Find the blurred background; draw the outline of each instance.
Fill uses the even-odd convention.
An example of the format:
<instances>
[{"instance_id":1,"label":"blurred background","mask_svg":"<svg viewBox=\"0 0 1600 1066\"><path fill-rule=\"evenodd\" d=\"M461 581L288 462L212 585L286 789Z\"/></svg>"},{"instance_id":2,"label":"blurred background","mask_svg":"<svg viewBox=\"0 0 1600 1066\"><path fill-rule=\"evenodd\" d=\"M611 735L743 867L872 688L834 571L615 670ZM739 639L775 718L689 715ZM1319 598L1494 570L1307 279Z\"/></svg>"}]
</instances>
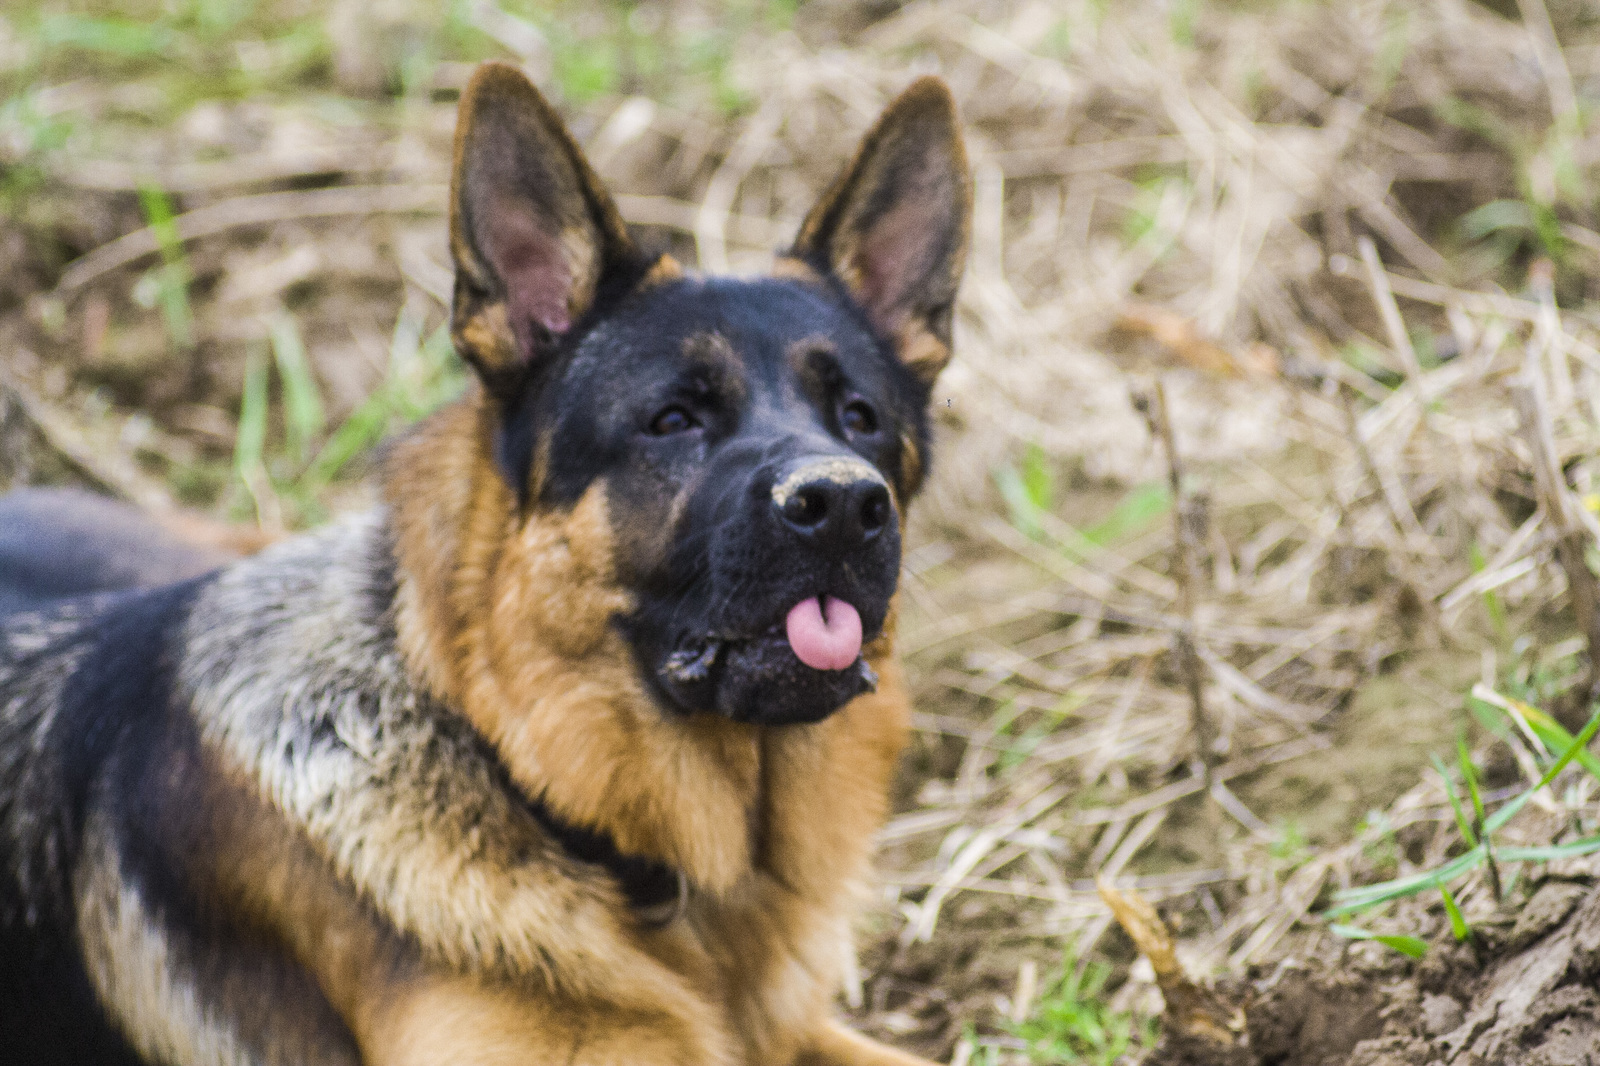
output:
<instances>
[{"instance_id":1,"label":"blurred background","mask_svg":"<svg viewBox=\"0 0 1600 1066\"><path fill-rule=\"evenodd\" d=\"M173 514L198 513L278 534L370 502L373 444L465 388L445 331L450 275L444 215L455 98L480 59L519 61L559 106L633 225L708 271L759 272L879 111L915 74L943 75L960 102L974 168L976 217L953 364L936 388L939 452L905 555L903 638L918 698L917 735L882 842L882 889L856 939L843 1003L868 1030L942 1059L1110 1063L1151 1043L1160 1007L1151 974L1094 890L1102 872L1158 907L1191 973L1225 977L1298 951L1339 950L1322 916L1350 887L1437 868L1474 838L1468 800L1504 798L1538 777L1590 716L1600 406L1600 10L1577 0L786 0L499 0L9 0L0 16L0 486L76 482ZM1588 870L1575 842L1595 832L1594 774L1579 775L1498 831L1540 870ZM1406 910L1385 899L1343 930L1431 933L1446 919L1439 898ZM1504 886L1481 866L1451 876L1465 918L1492 910Z\"/></svg>"}]
</instances>

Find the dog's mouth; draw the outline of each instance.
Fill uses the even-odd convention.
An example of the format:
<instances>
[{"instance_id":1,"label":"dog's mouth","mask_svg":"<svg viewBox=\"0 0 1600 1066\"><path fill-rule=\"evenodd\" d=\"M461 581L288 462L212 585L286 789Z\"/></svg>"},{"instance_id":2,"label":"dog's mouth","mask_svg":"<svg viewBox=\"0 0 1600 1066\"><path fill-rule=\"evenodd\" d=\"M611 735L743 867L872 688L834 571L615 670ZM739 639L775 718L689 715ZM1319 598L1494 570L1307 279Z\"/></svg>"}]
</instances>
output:
<instances>
[{"instance_id":1,"label":"dog's mouth","mask_svg":"<svg viewBox=\"0 0 1600 1066\"><path fill-rule=\"evenodd\" d=\"M848 601L830 596L811 596L792 604L783 619L754 634L715 633L684 636L655 668L656 683L679 709L711 711L734 720L767 725L812 723L824 719L855 697L876 689L877 675L861 655L864 644L878 634L867 630L860 611ZM881 618L870 628L881 630Z\"/></svg>"}]
</instances>

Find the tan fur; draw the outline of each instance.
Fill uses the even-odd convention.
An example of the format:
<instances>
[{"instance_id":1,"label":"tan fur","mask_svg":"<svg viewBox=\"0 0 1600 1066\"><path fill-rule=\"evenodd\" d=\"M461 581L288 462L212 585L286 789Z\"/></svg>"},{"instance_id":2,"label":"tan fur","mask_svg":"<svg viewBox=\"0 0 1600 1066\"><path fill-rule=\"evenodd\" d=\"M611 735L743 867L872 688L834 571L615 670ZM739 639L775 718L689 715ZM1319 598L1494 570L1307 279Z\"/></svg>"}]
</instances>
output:
<instances>
[{"instance_id":1,"label":"tan fur","mask_svg":"<svg viewBox=\"0 0 1600 1066\"><path fill-rule=\"evenodd\" d=\"M825 283L821 275L809 264L797 257L785 255L777 257L770 271L771 275L776 278L816 285L821 285Z\"/></svg>"},{"instance_id":2,"label":"tan fur","mask_svg":"<svg viewBox=\"0 0 1600 1066\"><path fill-rule=\"evenodd\" d=\"M864 1064L907 1066L917 1061L841 1029L830 1017L841 957L910 717L905 681L894 651L894 604L881 636L863 651L880 685L817 724L765 727L660 709L613 620L633 607L618 557L638 560L660 532L634 530L616 514L603 477L565 510L521 503L493 458L500 391L521 356L507 311L457 202L452 203L452 248L465 281L457 286L453 336L488 384L426 422L391 451L385 488L398 580L395 623L404 676L379 735L363 736L363 720L326 713L342 744L306 750L303 764L284 769L272 678L257 671L227 682L200 717L217 766L215 890L286 949L315 981L372 1066L535 1063ZM455 162L459 191L469 128L480 113L515 122L572 166L550 180L581 189L596 218L561 220L558 235L573 316L590 303L603 261L632 251L619 216L548 105L512 69L488 64L465 92ZM609 876L569 857L475 757L475 743L450 747L461 716L520 790L565 823L605 833L621 851L679 869L690 886L684 913L660 928L640 921ZM298 647L336 646L347 593L331 589L332 605L291 634ZM893 336L903 358L920 374L941 365L948 349L927 332ZM720 336L696 337L683 353L713 372L732 357ZM406 716L419 688L448 711L445 722ZM550 442L535 441L528 499L538 501ZM946 114L948 101L923 84L904 105ZM665 255L636 284L661 284L683 274ZM782 260L778 274L825 283L799 258ZM906 459L914 488L922 460L912 448ZM225 607L231 590L225 575L214 596ZM220 646L199 658L226 661Z\"/></svg>"},{"instance_id":3,"label":"tan fur","mask_svg":"<svg viewBox=\"0 0 1600 1066\"><path fill-rule=\"evenodd\" d=\"M252 1060L232 1031L205 1011L190 971L173 956L173 947L156 917L146 907L137 889L125 880L107 826L96 820L85 827L85 854L91 857L76 888L79 928L88 971L101 1002L132 1023L124 1033L140 1054L155 1060L221 1066L247 1066Z\"/></svg>"},{"instance_id":4,"label":"tan fur","mask_svg":"<svg viewBox=\"0 0 1600 1066\"><path fill-rule=\"evenodd\" d=\"M527 484L509 485L497 450L508 403L526 398L533 361L605 285L662 285L683 273L669 256L644 269L611 202L550 107L513 67L486 64L464 95L455 184L469 154L470 204L452 206L452 245L458 266L452 333L481 383L389 451L385 507L264 548L156 604L164 626L149 675L102 708L96 681L67 698L98 607L75 605L8 630L7 645L27 662L0 661L0 687L7 690L0 759L17 786L5 829L29 906L71 884L70 908L48 931L62 950L78 950L107 1018L147 1059L176 1066L622 1064L907 1066L915 1061L843 1030L830 1018L842 957L910 717L891 600L882 634L861 650L879 685L815 724L761 726L661 707L617 625L636 607L631 592L661 574L686 501L639 492L635 472L595 478L577 501L554 506L538 491L552 465L550 429L536 425ZM625 855L664 863L686 888L664 922L630 874L587 853L550 819L602 834ZM77 783L83 741L57 718L65 709L151 731ZM683 361L731 394L744 368L724 336L707 331L684 344ZM924 84L898 106L954 126L947 99ZM836 469L853 485L877 470L853 459L805 469L796 478ZM473 121L485 121L488 139L464 150ZM82 804L79 837L60 816ZM783 270L825 284L797 259ZM891 487L903 529L906 486Z\"/></svg>"},{"instance_id":5,"label":"tan fur","mask_svg":"<svg viewBox=\"0 0 1600 1066\"><path fill-rule=\"evenodd\" d=\"M952 352L949 345L922 326L920 322L912 320L905 323L896 331L895 345L903 363L924 383L931 385L950 360Z\"/></svg>"},{"instance_id":6,"label":"tan fur","mask_svg":"<svg viewBox=\"0 0 1600 1066\"><path fill-rule=\"evenodd\" d=\"M419 671L489 739L518 784L568 822L608 832L624 851L665 861L685 871L693 889L688 914L668 927L589 945L596 971L625 968L640 950L683 979L715 1016L743 1062L793 1062L824 1028L838 983L837 962L907 726L909 707L892 644L893 625L865 652L882 679L878 688L817 725L768 729L702 716L686 719L660 711L642 688L627 650L608 622L629 604L612 575L610 522L603 483L591 489L570 512L535 516L519 525L511 495L489 460L483 418L467 400L397 448L391 494L401 571L400 643ZM499 992L485 1000L457 989L444 996L451 1016L467 1001L492 1016Z\"/></svg>"},{"instance_id":7,"label":"tan fur","mask_svg":"<svg viewBox=\"0 0 1600 1066\"><path fill-rule=\"evenodd\" d=\"M518 358L505 304L497 302L485 305L463 320L454 329L456 345L462 349L477 352L492 366L510 365Z\"/></svg>"},{"instance_id":8,"label":"tan fur","mask_svg":"<svg viewBox=\"0 0 1600 1066\"><path fill-rule=\"evenodd\" d=\"M236 915L256 922L310 974L355 1039L363 1062L373 1066L449 1063L488 1064L563 1061L598 1064L628 1061L618 1048L661 1052L649 1061L714 1064L732 1061L712 1010L691 995L688 985L610 929L609 935L591 936L585 950L598 968L629 967L600 983L609 994L597 997L505 976L440 964L396 932L320 860L315 848L250 794L249 785L223 767L209 776L217 836L208 887L233 904ZM514 913L502 916L507 922L527 918Z\"/></svg>"},{"instance_id":9,"label":"tan fur","mask_svg":"<svg viewBox=\"0 0 1600 1066\"><path fill-rule=\"evenodd\" d=\"M685 271L679 262L670 254L662 254L638 284L641 289L681 279L685 276Z\"/></svg>"},{"instance_id":10,"label":"tan fur","mask_svg":"<svg viewBox=\"0 0 1600 1066\"><path fill-rule=\"evenodd\" d=\"M925 1060L904 1053L866 1038L835 1023L830 1023L819 1031L814 1042L797 1060L795 1066L927 1066Z\"/></svg>"},{"instance_id":11,"label":"tan fur","mask_svg":"<svg viewBox=\"0 0 1600 1066\"><path fill-rule=\"evenodd\" d=\"M917 492L921 487L925 472L923 457L915 439L910 433L901 435L901 453L900 462L905 495L909 497Z\"/></svg>"}]
</instances>

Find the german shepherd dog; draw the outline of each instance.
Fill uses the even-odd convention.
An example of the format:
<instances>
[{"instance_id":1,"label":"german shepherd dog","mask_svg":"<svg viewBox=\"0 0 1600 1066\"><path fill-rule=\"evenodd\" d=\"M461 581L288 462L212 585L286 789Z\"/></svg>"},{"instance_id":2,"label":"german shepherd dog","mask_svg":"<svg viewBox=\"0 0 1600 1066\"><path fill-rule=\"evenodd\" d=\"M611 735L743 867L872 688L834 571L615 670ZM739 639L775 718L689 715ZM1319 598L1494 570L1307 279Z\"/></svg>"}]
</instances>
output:
<instances>
[{"instance_id":1,"label":"german shepherd dog","mask_svg":"<svg viewBox=\"0 0 1600 1066\"><path fill-rule=\"evenodd\" d=\"M922 79L891 104L768 277L704 278L638 249L610 198L551 108L516 68L490 63L476 72L461 101L452 183L453 341L478 378L470 393L389 446L383 507L181 582L31 603L0 628L0 1056L28 1063L263 1064L912 1064L920 1061L849 1031L831 1017L845 940L908 722L908 699L893 644L904 509L926 475L930 387L945 362L970 210L965 158L949 91ZM56 550L60 531L35 512L0 584L19 585Z\"/></svg>"}]
</instances>

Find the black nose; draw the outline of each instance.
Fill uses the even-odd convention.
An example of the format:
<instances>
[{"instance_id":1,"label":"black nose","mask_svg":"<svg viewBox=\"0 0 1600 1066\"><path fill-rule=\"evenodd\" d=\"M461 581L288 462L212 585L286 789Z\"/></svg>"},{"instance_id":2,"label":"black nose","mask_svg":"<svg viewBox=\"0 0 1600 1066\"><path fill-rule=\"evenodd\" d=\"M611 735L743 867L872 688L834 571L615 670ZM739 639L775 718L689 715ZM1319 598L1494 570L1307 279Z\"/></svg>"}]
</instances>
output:
<instances>
[{"instance_id":1,"label":"black nose","mask_svg":"<svg viewBox=\"0 0 1600 1066\"><path fill-rule=\"evenodd\" d=\"M773 505L781 522L800 536L821 546L844 552L863 547L877 537L892 518L892 506L887 487L874 469L857 460L825 460L796 466L774 486L772 493Z\"/></svg>"}]
</instances>

